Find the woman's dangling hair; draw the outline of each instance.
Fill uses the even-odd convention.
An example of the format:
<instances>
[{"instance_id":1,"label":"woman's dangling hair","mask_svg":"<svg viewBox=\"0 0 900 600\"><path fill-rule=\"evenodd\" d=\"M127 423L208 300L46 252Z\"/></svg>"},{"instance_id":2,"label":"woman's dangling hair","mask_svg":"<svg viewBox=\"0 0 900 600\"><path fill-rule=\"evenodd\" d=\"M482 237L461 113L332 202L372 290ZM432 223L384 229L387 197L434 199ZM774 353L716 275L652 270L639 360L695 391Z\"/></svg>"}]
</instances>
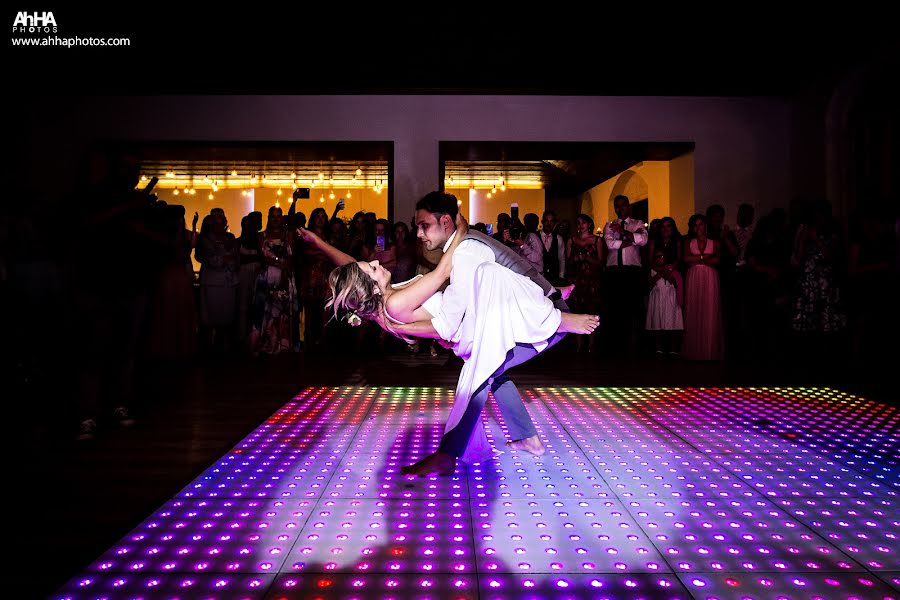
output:
<instances>
[{"instance_id":1,"label":"woman's dangling hair","mask_svg":"<svg viewBox=\"0 0 900 600\"><path fill-rule=\"evenodd\" d=\"M356 319L376 320L380 316L388 331L394 335L411 343L406 337L399 334L392 326L392 322L387 314L384 299L384 295L378 285L357 263L353 262L336 268L330 273L328 282L331 292L331 296L325 305L326 309L331 308L336 319L343 319L353 326L357 326Z\"/></svg>"}]
</instances>

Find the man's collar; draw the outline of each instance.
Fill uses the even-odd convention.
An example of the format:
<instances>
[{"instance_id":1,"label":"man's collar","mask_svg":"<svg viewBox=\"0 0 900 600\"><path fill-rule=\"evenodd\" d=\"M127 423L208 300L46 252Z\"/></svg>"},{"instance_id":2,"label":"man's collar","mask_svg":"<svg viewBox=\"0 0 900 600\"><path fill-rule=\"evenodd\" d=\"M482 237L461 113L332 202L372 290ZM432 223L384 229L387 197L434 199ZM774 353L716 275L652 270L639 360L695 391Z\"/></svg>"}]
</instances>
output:
<instances>
[{"instance_id":1,"label":"man's collar","mask_svg":"<svg viewBox=\"0 0 900 600\"><path fill-rule=\"evenodd\" d=\"M449 237L447 241L444 245L442 251L446 253L448 249L454 240L458 230L454 230L453 234Z\"/></svg>"}]
</instances>

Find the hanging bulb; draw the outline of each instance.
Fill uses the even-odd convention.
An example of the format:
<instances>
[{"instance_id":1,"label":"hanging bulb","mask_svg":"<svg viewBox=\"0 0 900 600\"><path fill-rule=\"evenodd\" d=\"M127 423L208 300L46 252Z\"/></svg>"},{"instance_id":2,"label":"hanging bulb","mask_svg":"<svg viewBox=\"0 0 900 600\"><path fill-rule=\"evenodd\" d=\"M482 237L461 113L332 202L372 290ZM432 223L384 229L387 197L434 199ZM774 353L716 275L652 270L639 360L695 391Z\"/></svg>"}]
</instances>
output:
<instances>
[{"instance_id":1,"label":"hanging bulb","mask_svg":"<svg viewBox=\"0 0 900 600\"><path fill-rule=\"evenodd\" d=\"M290 177L291 181L292 180L296 179L296 174L295 172L291 172Z\"/></svg>"},{"instance_id":2,"label":"hanging bulb","mask_svg":"<svg viewBox=\"0 0 900 600\"><path fill-rule=\"evenodd\" d=\"M213 200L214 198L214 194L210 193L209 195L208 193L208 198L209 200Z\"/></svg>"},{"instance_id":3,"label":"hanging bulb","mask_svg":"<svg viewBox=\"0 0 900 600\"><path fill-rule=\"evenodd\" d=\"M147 178L145 174L142 174L140 180L142 182L146 182L147 180Z\"/></svg>"},{"instance_id":4,"label":"hanging bulb","mask_svg":"<svg viewBox=\"0 0 900 600\"><path fill-rule=\"evenodd\" d=\"M493 186L491 192L492 194L496 194L497 193L496 186Z\"/></svg>"},{"instance_id":5,"label":"hanging bulb","mask_svg":"<svg viewBox=\"0 0 900 600\"><path fill-rule=\"evenodd\" d=\"M319 201L321 202L319 203L324 203L325 200L324 195L321 195Z\"/></svg>"},{"instance_id":6,"label":"hanging bulb","mask_svg":"<svg viewBox=\"0 0 900 600\"><path fill-rule=\"evenodd\" d=\"M492 193L490 192L488 192L486 196L489 200L492 196Z\"/></svg>"},{"instance_id":7,"label":"hanging bulb","mask_svg":"<svg viewBox=\"0 0 900 600\"><path fill-rule=\"evenodd\" d=\"M276 199L275 206L276 208L280 208L280 204L278 199Z\"/></svg>"},{"instance_id":8,"label":"hanging bulb","mask_svg":"<svg viewBox=\"0 0 900 600\"><path fill-rule=\"evenodd\" d=\"M360 167L358 167L355 173L357 177L362 175L362 171Z\"/></svg>"},{"instance_id":9,"label":"hanging bulb","mask_svg":"<svg viewBox=\"0 0 900 600\"><path fill-rule=\"evenodd\" d=\"M203 180L205 182L209 182L210 180L209 176L208 175L204 175Z\"/></svg>"},{"instance_id":10,"label":"hanging bulb","mask_svg":"<svg viewBox=\"0 0 900 600\"><path fill-rule=\"evenodd\" d=\"M278 196L281 196L282 195L282 191L280 187L276 192Z\"/></svg>"},{"instance_id":11,"label":"hanging bulb","mask_svg":"<svg viewBox=\"0 0 900 600\"><path fill-rule=\"evenodd\" d=\"M176 187L173 192L174 195L177 196L178 196L180 192L179 191Z\"/></svg>"},{"instance_id":12,"label":"hanging bulb","mask_svg":"<svg viewBox=\"0 0 900 600\"><path fill-rule=\"evenodd\" d=\"M195 188L191 188L189 193L193 196L194 195L196 195L196 190Z\"/></svg>"},{"instance_id":13,"label":"hanging bulb","mask_svg":"<svg viewBox=\"0 0 900 600\"><path fill-rule=\"evenodd\" d=\"M505 184L501 184L501 191L506 191L506 187Z\"/></svg>"},{"instance_id":14,"label":"hanging bulb","mask_svg":"<svg viewBox=\"0 0 900 600\"><path fill-rule=\"evenodd\" d=\"M233 169L231 173L231 177L236 177L238 176L238 172L237 171Z\"/></svg>"},{"instance_id":15,"label":"hanging bulb","mask_svg":"<svg viewBox=\"0 0 900 600\"><path fill-rule=\"evenodd\" d=\"M319 180L322 181L324 180L324 174L321 172L319 172L318 177Z\"/></svg>"},{"instance_id":16,"label":"hanging bulb","mask_svg":"<svg viewBox=\"0 0 900 600\"><path fill-rule=\"evenodd\" d=\"M348 190L346 193L346 198L351 198L352 196L351 192Z\"/></svg>"},{"instance_id":17,"label":"hanging bulb","mask_svg":"<svg viewBox=\"0 0 900 600\"><path fill-rule=\"evenodd\" d=\"M250 184L254 186L257 185L258 180L255 174L251 176L250 180Z\"/></svg>"},{"instance_id":18,"label":"hanging bulb","mask_svg":"<svg viewBox=\"0 0 900 600\"><path fill-rule=\"evenodd\" d=\"M218 191L218 187L215 183L213 184L212 184L211 188L213 192L217 192Z\"/></svg>"},{"instance_id":19,"label":"hanging bulb","mask_svg":"<svg viewBox=\"0 0 900 600\"><path fill-rule=\"evenodd\" d=\"M459 208L462 204L462 200L459 200L458 198L457 203L457 204Z\"/></svg>"}]
</instances>

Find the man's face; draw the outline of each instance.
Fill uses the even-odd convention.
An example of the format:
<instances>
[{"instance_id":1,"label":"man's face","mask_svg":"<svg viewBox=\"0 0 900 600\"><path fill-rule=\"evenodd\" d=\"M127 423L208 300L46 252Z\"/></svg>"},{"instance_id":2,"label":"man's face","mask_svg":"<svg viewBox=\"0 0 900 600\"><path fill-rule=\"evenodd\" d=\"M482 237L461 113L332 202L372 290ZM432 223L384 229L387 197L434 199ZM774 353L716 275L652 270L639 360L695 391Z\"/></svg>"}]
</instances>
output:
<instances>
[{"instance_id":1,"label":"man's face","mask_svg":"<svg viewBox=\"0 0 900 600\"><path fill-rule=\"evenodd\" d=\"M549 214L543 216L542 223L543 231L548 233L552 233L555 228L557 223L555 215Z\"/></svg>"},{"instance_id":2,"label":"man's face","mask_svg":"<svg viewBox=\"0 0 900 600\"><path fill-rule=\"evenodd\" d=\"M442 248L454 230L446 226L450 219L449 215L442 215L439 220L436 214L420 209L416 213L417 237L422 240L425 247L429 251L438 248Z\"/></svg>"},{"instance_id":3,"label":"man's face","mask_svg":"<svg viewBox=\"0 0 900 600\"><path fill-rule=\"evenodd\" d=\"M616 214L619 219L626 219L630 217L631 210L630 205L627 201L623 200L617 200L614 204L614 209Z\"/></svg>"},{"instance_id":4,"label":"man's face","mask_svg":"<svg viewBox=\"0 0 900 600\"><path fill-rule=\"evenodd\" d=\"M724 221L724 214L717 211L713 211L708 217L708 224L710 229L717 231L721 229Z\"/></svg>"}]
</instances>

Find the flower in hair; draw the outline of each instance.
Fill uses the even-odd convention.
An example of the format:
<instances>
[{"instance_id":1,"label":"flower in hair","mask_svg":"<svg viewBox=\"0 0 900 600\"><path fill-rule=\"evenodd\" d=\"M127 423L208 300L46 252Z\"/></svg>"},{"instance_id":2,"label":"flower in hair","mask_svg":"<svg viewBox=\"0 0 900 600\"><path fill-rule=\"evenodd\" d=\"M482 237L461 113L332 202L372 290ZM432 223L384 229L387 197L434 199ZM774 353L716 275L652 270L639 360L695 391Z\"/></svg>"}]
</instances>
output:
<instances>
[{"instance_id":1,"label":"flower in hair","mask_svg":"<svg viewBox=\"0 0 900 600\"><path fill-rule=\"evenodd\" d=\"M362 321L361 317L355 312L351 311L346 315L345 319L348 324L353 327L357 327L361 325Z\"/></svg>"}]
</instances>

